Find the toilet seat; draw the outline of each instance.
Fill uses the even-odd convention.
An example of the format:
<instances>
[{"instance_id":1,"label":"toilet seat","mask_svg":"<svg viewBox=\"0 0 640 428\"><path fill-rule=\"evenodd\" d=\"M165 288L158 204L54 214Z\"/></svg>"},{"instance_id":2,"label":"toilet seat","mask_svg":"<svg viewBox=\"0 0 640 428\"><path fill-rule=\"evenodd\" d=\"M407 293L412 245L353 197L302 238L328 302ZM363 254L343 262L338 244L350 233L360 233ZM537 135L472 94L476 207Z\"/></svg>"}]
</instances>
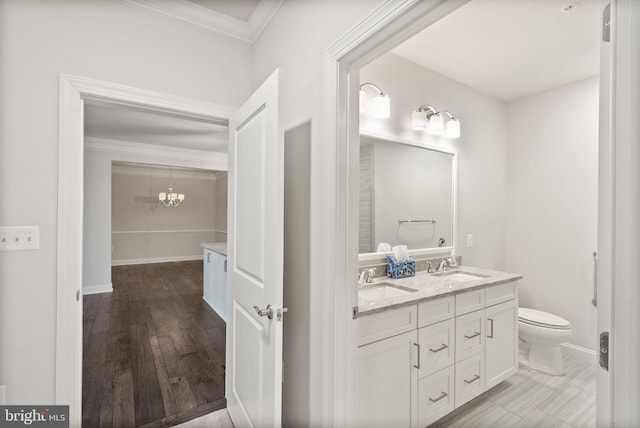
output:
<instances>
[{"instance_id":1,"label":"toilet seat","mask_svg":"<svg viewBox=\"0 0 640 428\"><path fill-rule=\"evenodd\" d=\"M518 308L518 320L523 323L539 327L560 330L567 330L571 329L571 324L566 320L558 316L541 311L527 308Z\"/></svg>"}]
</instances>

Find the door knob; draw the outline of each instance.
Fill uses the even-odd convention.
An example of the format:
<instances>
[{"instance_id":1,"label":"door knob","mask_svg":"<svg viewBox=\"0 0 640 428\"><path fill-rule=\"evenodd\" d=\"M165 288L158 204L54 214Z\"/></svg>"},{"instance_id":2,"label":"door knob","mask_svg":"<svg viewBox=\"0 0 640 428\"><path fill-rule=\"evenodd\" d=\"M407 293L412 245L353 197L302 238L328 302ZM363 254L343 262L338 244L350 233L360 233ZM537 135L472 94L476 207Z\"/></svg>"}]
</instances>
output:
<instances>
[{"instance_id":1,"label":"door knob","mask_svg":"<svg viewBox=\"0 0 640 428\"><path fill-rule=\"evenodd\" d=\"M270 319L273 319L273 308L269 303L265 309L261 309L257 306L253 306L254 309L258 315L263 316L267 316L269 320Z\"/></svg>"}]
</instances>

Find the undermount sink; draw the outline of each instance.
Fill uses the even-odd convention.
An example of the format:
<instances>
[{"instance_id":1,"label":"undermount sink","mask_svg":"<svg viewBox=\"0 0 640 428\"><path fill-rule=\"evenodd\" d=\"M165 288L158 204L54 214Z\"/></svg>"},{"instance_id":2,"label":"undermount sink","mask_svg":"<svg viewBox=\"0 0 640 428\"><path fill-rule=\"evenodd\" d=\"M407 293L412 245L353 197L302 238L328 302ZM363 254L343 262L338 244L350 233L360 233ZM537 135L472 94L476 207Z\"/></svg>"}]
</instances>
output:
<instances>
[{"instance_id":1,"label":"undermount sink","mask_svg":"<svg viewBox=\"0 0 640 428\"><path fill-rule=\"evenodd\" d=\"M448 272L435 273L434 276L442 277L445 279L461 282L473 281L487 277L484 275L476 274L467 272L457 271L446 271Z\"/></svg>"},{"instance_id":2,"label":"undermount sink","mask_svg":"<svg viewBox=\"0 0 640 428\"><path fill-rule=\"evenodd\" d=\"M392 297L404 296L417 290L411 290L399 287L389 283L379 283L379 284L363 287L358 289L358 298L359 304L366 303L370 303Z\"/></svg>"}]
</instances>

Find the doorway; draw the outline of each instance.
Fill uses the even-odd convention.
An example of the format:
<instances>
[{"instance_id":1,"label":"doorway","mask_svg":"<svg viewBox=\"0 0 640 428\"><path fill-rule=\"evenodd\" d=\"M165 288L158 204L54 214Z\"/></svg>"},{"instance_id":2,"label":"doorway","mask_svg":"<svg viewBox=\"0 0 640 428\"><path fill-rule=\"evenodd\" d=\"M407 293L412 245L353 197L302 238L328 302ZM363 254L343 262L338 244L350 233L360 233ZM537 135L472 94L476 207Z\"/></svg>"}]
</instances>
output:
<instances>
[{"instance_id":1,"label":"doorway","mask_svg":"<svg viewBox=\"0 0 640 428\"><path fill-rule=\"evenodd\" d=\"M83 216L81 203L84 192L84 117L83 112L85 103L111 103L135 109L149 109L175 117L190 118L226 126L234 109L213 104L67 75L62 75L60 83L61 104L60 113L59 201L59 231L58 288L57 359L56 372L58 381L56 385L56 402L70 404L70 423L75 426L81 425L82 391L82 276L83 272L82 259ZM157 164L169 164L215 170L226 170L226 155L195 155L188 150L182 149L172 154L169 161L157 152L150 151L158 157ZM144 155L144 148L140 146L133 149L129 148L127 161L138 160ZM112 262L108 256L108 266Z\"/></svg>"},{"instance_id":2,"label":"doorway","mask_svg":"<svg viewBox=\"0 0 640 428\"><path fill-rule=\"evenodd\" d=\"M357 269L357 263L352 262L357 251L357 234L354 230L357 223L357 202L357 191L353 186L358 157L355 141L358 141L358 130L351 124L358 123L356 108L357 89L362 81L359 78L360 68L426 27L466 3L444 5L431 2L428 6L411 8L410 18L403 14L395 23L381 25L378 31L372 29L375 25L367 28L367 42L358 39L359 33L340 41L330 53L335 61L336 71L330 77L337 87L348 88L331 95L333 112L327 111L328 120L347 124L346 126L332 125L328 134L330 144L324 148L324 152L328 157L333 156L348 159L346 168L338 170L337 174L330 174L329 184L332 188L335 182L338 189L329 201L336 204L335 210L339 213L338 217L346 219L344 223L339 221L331 225L339 236L344 236L339 245L326 245L327 251L339 253L332 258L340 267L335 276L340 283L335 284L334 294L344 296L347 306L356 301L354 291L349 288L349 278L342 275L346 267L346 273ZM333 353L350 353L339 344L347 338L347 343L353 343L353 330L333 334ZM349 326L350 320L342 317L339 312L333 312L337 324ZM343 417L349 412L335 401L334 411ZM588 266L593 269L591 249L587 254ZM344 391L348 398L350 380L346 380ZM404 28L393 27L399 22L403 22ZM347 48L349 42L359 46ZM592 289L593 281L586 284ZM351 372L348 362L346 372ZM353 407L348 403L346 408Z\"/></svg>"}]
</instances>

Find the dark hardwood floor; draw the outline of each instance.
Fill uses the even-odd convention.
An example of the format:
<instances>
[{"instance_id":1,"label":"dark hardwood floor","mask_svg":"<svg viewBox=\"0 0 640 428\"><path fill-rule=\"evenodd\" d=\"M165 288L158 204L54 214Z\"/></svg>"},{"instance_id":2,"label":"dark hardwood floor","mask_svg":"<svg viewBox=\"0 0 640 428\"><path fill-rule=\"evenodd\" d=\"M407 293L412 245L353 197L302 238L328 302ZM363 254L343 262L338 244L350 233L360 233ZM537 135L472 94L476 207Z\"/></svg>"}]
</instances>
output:
<instances>
[{"instance_id":1,"label":"dark hardwood floor","mask_svg":"<svg viewBox=\"0 0 640 428\"><path fill-rule=\"evenodd\" d=\"M225 345L225 322L202 300L202 261L181 262L112 267L113 292L85 296L83 314L83 427L126 427L141 426L156 427L171 426L224 407Z\"/></svg>"}]
</instances>

